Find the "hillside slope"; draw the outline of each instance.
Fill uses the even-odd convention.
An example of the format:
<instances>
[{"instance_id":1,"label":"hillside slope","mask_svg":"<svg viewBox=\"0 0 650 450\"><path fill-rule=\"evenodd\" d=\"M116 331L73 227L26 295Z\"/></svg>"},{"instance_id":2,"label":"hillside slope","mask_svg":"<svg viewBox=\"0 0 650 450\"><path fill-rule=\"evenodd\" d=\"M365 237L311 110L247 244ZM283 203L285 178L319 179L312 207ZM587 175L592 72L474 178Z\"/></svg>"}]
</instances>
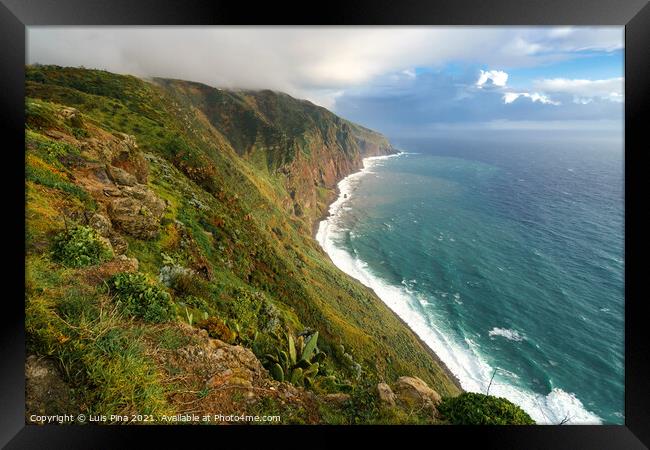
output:
<instances>
[{"instance_id":1,"label":"hillside slope","mask_svg":"<svg viewBox=\"0 0 650 450\"><path fill-rule=\"evenodd\" d=\"M236 153L265 173L280 177L289 195L282 203L287 212L306 219L310 225L325 213L328 205L335 197L336 184L344 177L362 168L363 157L390 154L396 152L384 136L342 119L324 108L315 105L305 100L297 100L286 94L269 91L232 91L212 88L202 84L176 80L155 79L156 83L164 88L171 97L188 108L192 109L225 137Z\"/></svg>"},{"instance_id":2,"label":"hillside slope","mask_svg":"<svg viewBox=\"0 0 650 450\"><path fill-rule=\"evenodd\" d=\"M321 396L352 395L347 407L336 412L311 409L312 422L371 422L376 420L376 385L382 381L391 383L401 376L418 376L443 396L456 395L461 390L418 338L367 288L336 269L311 236L311 227L335 195L337 181L361 167L362 157L394 152L385 137L349 122L313 104L269 91L227 91L185 81L156 79L152 81L87 69L40 66L27 68L26 93L27 284L26 307L29 353L58 360L64 380L76 391L76 401L86 412L181 412L178 392L195 391L203 402L219 391L204 379L186 374L202 372L180 356L199 328L220 341L250 349L279 382L275 365L282 367L291 384ZM281 360L297 345L307 351L312 338L317 346L300 365ZM264 402L268 411L287 407ZM178 380L195 380L191 387Z\"/></svg>"}]
</instances>

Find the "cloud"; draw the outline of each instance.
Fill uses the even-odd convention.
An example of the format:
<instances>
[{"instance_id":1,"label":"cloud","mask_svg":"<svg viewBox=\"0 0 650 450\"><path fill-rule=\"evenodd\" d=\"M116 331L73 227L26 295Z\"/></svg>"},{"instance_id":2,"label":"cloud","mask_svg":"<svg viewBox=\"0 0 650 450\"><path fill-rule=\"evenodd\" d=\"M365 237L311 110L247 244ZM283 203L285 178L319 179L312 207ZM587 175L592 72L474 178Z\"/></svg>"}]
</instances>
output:
<instances>
[{"instance_id":1,"label":"cloud","mask_svg":"<svg viewBox=\"0 0 650 450\"><path fill-rule=\"evenodd\" d=\"M606 119L596 120L589 120L572 119L568 120L496 120L484 122L464 123L450 128L461 130L483 129L488 130L569 130L573 131L577 130L594 131L618 131L622 129L622 122L619 120ZM438 126L441 131L451 127L447 126Z\"/></svg>"},{"instance_id":2,"label":"cloud","mask_svg":"<svg viewBox=\"0 0 650 450\"><path fill-rule=\"evenodd\" d=\"M479 78L475 84L479 87L488 86L490 85L502 87L506 85L508 78L508 73L498 70L490 70L486 71L482 70L481 69Z\"/></svg>"},{"instance_id":3,"label":"cloud","mask_svg":"<svg viewBox=\"0 0 650 450\"><path fill-rule=\"evenodd\" d=\"M401 72L401 73L405 75L410 78L415 78L416 76L416 74L414 70L410 69L406 69Z\"/></svg>"},{"instance_id":4,"label":"cloud","mask_svg":"<svg viewBox=\"0 0 650 450\"><path fill-rule=\"evenodd\" d=\"M508 129L532 127L543 129L559 128L561 124L568 129L580 127L598 128L598 123L608 121L623 124L623 104L609 101L596 101L586 104L572 102L572 94L558 92L551 94L537 90L515 89L498 86L492 89L479 89L476 85L479 68L469 67L463 72L452 74L444 71L420 73L413 79L402 77L393 82L389 73L361 87L346 90L336 99L335 112L351 120L381 131L393 137L424 134L444 129L485 127L488 123L494 129ZM543 122L548 122L549 126L545 128Z\"/></svg>"},{"instance_id":5,"label":"cloud","mask_svg":"<svg viewBox=\"0 0 650 450\"><path fill-rule=\"evenodd\" d=\"M561 93L573 95L574 102L585 104L589 103L596 99L606 100L616 102L623 102L623 97L624 81L622 77L598 80L557 78L549 79L537 80L533 82L533 86L538 90L549 93Z\"/></svg>"},{"instance_id":6,"label":"cloud","mask_svg":"<svg viewBox=\"0 0 650 450\"><path fill-rule=\"evenodd\" d=\"M531 93L525 92L518 92L520 93L512 92L508 92L503 95L503 100L505 104L509 104L515 101L520 98L527 98L534 102L539 102L543 104L549 104L557 106L561 104L560 102L552 100L547 96L536 92Z\"/></svg>"},{"instance_id":7,"label":"cloud","mask_svg":"<svg viewBox=\"0 0 650 450\"><path fill-rule=\"evenodd\" d=\"M401 74L404 78L417 78L415 67L439 68L453 61L485 67L499 67L503 70L520 67L529 67L574 57L570 52L583 49L610 51L623 46L623 27L573 28L503 27L177 27L49 27L31 26L27 28L28 62L97 68L144 77L156 76L192 80L219 87L266 88L284 91L297 97L312 99L322 105L333 105L342 92L365 84L387 73ZM492 75L491 82L498 87L501 79Z\"/></svg>"},{"instance_id":8,"label":"cloud","mask_svg":"<svg viewBox=\"0 0 650 450\"><path fill-rule=\"evenodd\" d=\"M504 71L498 70L480 70L480 75L475 85L480 89L486 87L492 87L499 88L502 92L506 86L509 74ZM552 100L546 95L536 92L516 92L510 91L503 94L503 100L504 104L510 104L521 98L525 98L530 99L533 103L538 102L543 104L560 105L560 102ZM459 98L464 98L468 96L460 94Z\"/></svg>"},{"instance_id":9,"label":"cloud","mask_svg":"<svg viewBox=\"0 0 650 450\"><path fill-rule=\"evenodd\" d=\"M624 48L623 29L610 27L554 27L552 28L543 28L534 30L524 29L514 37L506 46L507 51L540 56L545 54L549 57L552 53L558 56L564 53L587 52L610 52Z\"/></svg>"}]
</instances>

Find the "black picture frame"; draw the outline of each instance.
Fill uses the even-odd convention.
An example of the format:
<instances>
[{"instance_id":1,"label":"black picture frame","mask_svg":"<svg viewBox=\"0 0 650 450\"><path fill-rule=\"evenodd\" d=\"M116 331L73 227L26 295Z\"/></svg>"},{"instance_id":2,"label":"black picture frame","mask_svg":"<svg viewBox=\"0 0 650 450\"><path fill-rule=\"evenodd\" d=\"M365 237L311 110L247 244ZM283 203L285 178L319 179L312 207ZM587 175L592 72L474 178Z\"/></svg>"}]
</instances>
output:
<instances>
[{"instance_id":1,"label":"black picture frame","mask_svg":"<svg viewBox=\"0 0 650 450\"><path fill-rule=\"evenodd\" d=\"M350 433L361 433L377 440L402 433L414 445L439 445L442 438L457 446L472 442L484 448L646 448L650 443L650 340L647 332L642 259L645 224L639 220L646 207L641 189L644 183L642 156L647 150L642 133L646 124L650 81L650 6L646 0L545 0L504 0L492 1L448 0L439 2L382 0L347 2L333 1L314 4L286 4L221 1L125 0L0 0L0 62L2 66L0 97L4 165L8 164L1 177L6 182L2 205L12 204L13 211L4 211L5 243L16 243L11 249L6 245L4 266L16 272L6 275L2 293L2 321L0 346L2 366L0 388L0 444L13 448L121 448L135 442L135 438L155 438L170 444L178 442L194 446L195 432L221 446L225 439L243 442L242 430L247 437L264 437L272 447L284 446L293 441L297 443L295 427L244 427L140 426L126 427L25 425L24 370L24 298L19 280L24 280L24 249L18 236L24 236L24 180L18 164L24 163L21 150L24 146L24 87L26 27L34 25L257 25L270 23L312 25L625 25L625 325L625 426L445 427L301 427L300 436L314 442L331 438L344 444Z\"/></svg>"}]
</instances>

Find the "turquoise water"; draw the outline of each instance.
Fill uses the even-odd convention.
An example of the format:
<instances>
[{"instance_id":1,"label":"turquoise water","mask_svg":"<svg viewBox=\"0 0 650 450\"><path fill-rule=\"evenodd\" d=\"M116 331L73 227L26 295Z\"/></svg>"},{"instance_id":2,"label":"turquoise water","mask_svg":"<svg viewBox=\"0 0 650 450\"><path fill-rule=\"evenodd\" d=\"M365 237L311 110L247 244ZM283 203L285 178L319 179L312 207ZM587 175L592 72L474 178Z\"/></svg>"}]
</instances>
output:
<instances>
[{"instance_id":1,"label":"turquoise water","mask_svg":"<svg viewBox=\"0 0 650 450\"><path fill-rule=\"evenodd\" d=\"M539 135L494 132L477 135L394 141L407 154L369 160L363 173L351 176L341 184L342 197L332 207L332 216L320 226L318 239L337 265L369 286L429 344L457 376L465 389L506 397L523 406L539 423L624 423L624 269L623 150L620 136L592 138L567 134Z\"/></svg>"}]
</instances>

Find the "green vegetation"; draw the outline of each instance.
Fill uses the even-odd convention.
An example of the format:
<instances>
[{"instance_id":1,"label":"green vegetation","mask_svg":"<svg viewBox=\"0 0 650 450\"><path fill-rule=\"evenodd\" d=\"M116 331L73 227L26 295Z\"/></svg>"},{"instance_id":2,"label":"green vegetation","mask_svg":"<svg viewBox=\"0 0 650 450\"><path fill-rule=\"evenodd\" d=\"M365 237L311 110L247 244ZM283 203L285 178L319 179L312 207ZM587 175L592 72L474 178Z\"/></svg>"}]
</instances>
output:
<instances>
[{"instance_id":1,"label":"green vegetation","mask_svg":"<svg viewBox=\"0 0 650 450\"><path fill-rule=\"evenodd\" d=\"M230 344L234 343L236 337L236 333L229 329L227 325L223 321L217 317L210 317L202 321L197 324L199 328L205 329L208 333L209 336L223 341Z\"/></svg>"},{"instance_id":2,"label":"green vegetation","mask_svg":"<svg viewBox=\"0 0 650 450\"><path fill-rule=\"evenodd\" d=\"M326 353L317 350L318 332L316 331L305 340L304 336L299 336L296 342L291 334L287 334L288 344L287 351L278 349L276 354L265 354L266 365L274 379L281 381L288 381L295 385L304 386L313 386L315 377L318 375L320 365L326 357Z\"/></svg>"},{"instance_id":3,"label":"green vegetation","mask_svg":"<svg viewBox=\"0 0 650 450\"><path fill-rule=\"evenodd\" d=\"M351 171L359 164L362 148L387 148L386 138L343 120L313 104L270 91L225 91L194 83L168 80L147 81L102 71L50 66L26 67L26 244L28 283L26 294L28 351L59 361L66 382L81 394L84 411L157 413L182 411L178 382L192 370L174 359L181 348L192 345L188 335L203 327L210 336L251 349L278 378L321 394L351 394L350 407L323 410L329 423L407 423L416 419L374 411L376 381L407 375L418 376L445 397L461 392L414 335L369 289L337 270L311 236L311 225L335 193L334 186L321 180L316 187L310 171L335 157ZM151 239L142 239L114 225L113 201L130 192L143 198L158 197L166 207ZM141 176L137 186L116 186L105 173L107 165ZM92 217L105 217L116 256L104 253ZM269 397L259 408L279 411L299 422L306 412ZM192 385L193 402L201 391L205 402L213 398L212 390ZM313 407L307 412L310 421L321 420ZM135 145L126 145L123 132L134 137ZM289 163L298 161L299 172L290 172ZM135 222L146 218L137 214L126 217ZM333 181L345 173L329 173ZM304 211L300 217L295 216L296 205ZM163 361L160 355L170 353L170 360Z\"/></svg>"},{"instance_id":4,"label":"green vegetation","mask_svg":"<svg viewBox=\"0 0 650 450\"><path fill-rule=\"evenodd\" d=\"M163 386L154 364L144 353L139 329L135 327L114 308L110 308L107 296L78 278L75 271L53 263L46 256L32 256L28 259L26 293L26 328L28 349L33 352L51 357L59 363L61 371L76 390L79 404L86 405L85 412L96 414L127 414L131 413L164 414L170 411Z\"/></svg>"},{"instance_id":5,"label":"green vegetation","mask_svg":"<svg viewBox=\"0 0 650 450\"><path fill-rule=\"evenodd\" d=\"M119 273L111 278L108 283L111 294L114 294L117 301L122 311L126 314L140 318L147 322L152 322L156 323L171 320L174 316L174 312L170 294L159 286L150 282L144 274L136 273Z\"/></svg>"},{"instance_id":6,"label":"green vegetation","mask_svg":"<svg viewBox=\"0 0 650 450\"><path fill-rule=\"evenodd\" d=\"M53 259L69 267L82 267L103 262L113 257L112 251L106 243L101 240L99 235L91 228L83 226L77 226L67 231L61 232L53 238Z\"/></svg>"},{"instance_id":7,"label":"green vegetation","mask_svg":"<svg viewBox=\"0 0 650 450\"><path fill-rule=\"evenodd\" d=\"M461 425L533 425L535 423L525 411L505 398L491 396L478 393L465 392L456 397L452 397L444 398L438 409L445 419L452 424Z\"/></svg>"},{"instance_id":8,"label":"green vegetation","mask_svg":"<svg viewBox=\"0 0 650 450\"><path fill-rule=\"evenodd\" d=\"M182 334L177 328L164 328L161 330L152 330L152 335L157 341L160 348L167 350L175 351L182 347L191 343L191 339L186 335Z\"/></svg>"}]
</instances>

